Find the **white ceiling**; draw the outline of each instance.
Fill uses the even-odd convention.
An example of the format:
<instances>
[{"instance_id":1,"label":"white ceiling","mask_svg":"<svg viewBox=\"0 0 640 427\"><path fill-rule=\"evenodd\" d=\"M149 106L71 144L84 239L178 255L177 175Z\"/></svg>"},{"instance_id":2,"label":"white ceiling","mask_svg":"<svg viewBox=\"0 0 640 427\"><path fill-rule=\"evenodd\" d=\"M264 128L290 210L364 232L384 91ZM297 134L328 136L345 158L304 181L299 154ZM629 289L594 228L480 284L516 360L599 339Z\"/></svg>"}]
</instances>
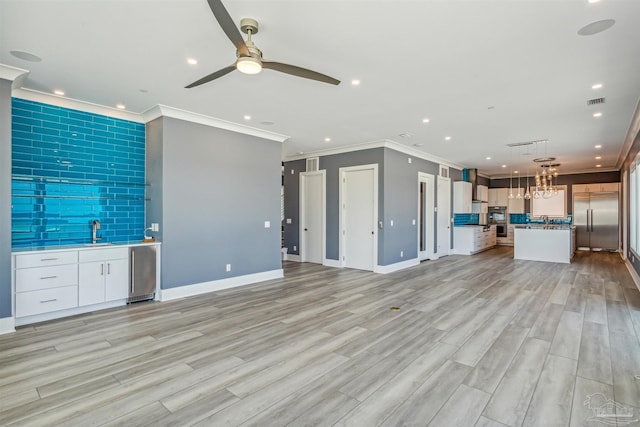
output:
<instances>
[{"instance_id":1,"label":"white ceiling","mask_svg":"<svg viewBox=\"0 0 640 427\"><path fill-rule=\"evenodd\" d=\"M205 0L0 0L0 63L29 70L22 87L47 93L62 88L68 97L107 106L125 103L128 111L139 113L161 104L291 136L283 145L283 157L380 140L391 140L493 176L505 175L511 166L522 171L533 167L532 156L505 146L510 143L548 139L547 154L557 157L563 173L617 168L626 135L640 97L640 0L603 0L592 5L585 0L427 0L417 1L287 0L223 1L236 23L245 16L259 20L260 30L253 40L268 59L309 68L342 80L342 85L334 86L266 70L253 77L236 72L191 90L184 86L235 61L235 49L218 25ZM615 19L616 24L607 31L591 36L576 35L581 26L603 19ZM11 56L12 49L26 51L41 56L42 62L28 62ZM605 105L586 106L587 99L606 97ZM200 61L195 67L185 62L190 56ZM595 82L605 85L599 90L590 89ZM361 80L360 87L351 85L352 78ZM543 154L545 144L538 145L538 155ZM598 110L604 114L598 119L591 115Z\"/></svg>"}]
</instances>

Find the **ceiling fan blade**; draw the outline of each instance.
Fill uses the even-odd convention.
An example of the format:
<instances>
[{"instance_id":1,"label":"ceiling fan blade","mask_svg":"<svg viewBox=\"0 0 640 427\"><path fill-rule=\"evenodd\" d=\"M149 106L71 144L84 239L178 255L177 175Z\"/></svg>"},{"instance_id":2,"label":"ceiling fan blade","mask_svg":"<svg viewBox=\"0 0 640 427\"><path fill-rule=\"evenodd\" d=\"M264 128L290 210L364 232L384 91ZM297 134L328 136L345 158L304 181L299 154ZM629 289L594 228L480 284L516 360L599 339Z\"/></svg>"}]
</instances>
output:
<instances>
[{"instance_id":1,"label":"ceiling fan blade","mask_svg":"<svg viewBox=\"0 0 640 427\"><path fill-rule=\"evenodd\" d=\"M262 60L263 68L270 69L281 72L300 77L318 81L335 85L339 85L340 81L331 77L314 71L299 67L282 63Z\"/></svg>"},{"instance_id":2,"label":"ceiling fan blade","mask_svg":"<svg viewBox=\"0 0 640 427\"><path fill-rule=\"evenodd\" d=\"M232 42L241 56L250 56L249 51L241 34L236 25L221 1L222 0L207 0L212 11L219 24L227 36Z\"/></svg>"},{"instance_id":3,"label":"ceiling fan blade","mask_svg":"<svg viewBox=\"0 0 640 427\"><path fill-rule=\"evenodd\" d=\"M208 75L196 81L185 87L186 88L192 88L209 82L225 75L236 69L235 63Z\"/></svg>"}]
</instances>

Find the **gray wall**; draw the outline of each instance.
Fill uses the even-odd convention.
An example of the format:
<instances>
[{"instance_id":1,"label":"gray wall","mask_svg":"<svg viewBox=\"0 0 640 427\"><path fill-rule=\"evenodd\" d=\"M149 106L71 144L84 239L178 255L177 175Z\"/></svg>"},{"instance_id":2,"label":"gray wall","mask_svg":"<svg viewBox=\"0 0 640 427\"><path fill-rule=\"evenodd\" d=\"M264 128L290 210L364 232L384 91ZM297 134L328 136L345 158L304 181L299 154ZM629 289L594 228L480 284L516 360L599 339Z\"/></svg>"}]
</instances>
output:
<instances>
[{"instance_id":1,"label":"gray wall","mask_svg":"<svg viewBox=\"0 0 640 427\"><path fill-rule=\"evenodd\" d=\"M384 175L384 148L371 149L320 157L319 162L319 169L326 169L326 206L327 210L326 215L326 258L333 260L339 259L339 180L339 168L362 165L373 164L378 164L378 212L379 220L383 220L384 193L382 182L382 178ZM378 234L378 262L381 262L384 245L383 237L381 233Z\"/></svg>"},{"instance_id":2,"label":"gray wall","mask_svg":"<svg viewBox=\"0 0 640 427\"><path fill-rule=\"evenodd\" d=\"M629 190L630 186L629 177L630 179L630 167L640 153L640 131L635 136L635 138L630 150L623 164L623 169L627 171L627 177L625 184L626 193L625 195L628 201L630 200ZM629 247L625 256L627 260L631 263L636 273L640 275L640 257L634 256L632 261L631 257L632 253ZM626 228L627 234L627 244L630 245L630 235L629 237L630 229L629 225L628 223ZM626 214L627 221L630 221L630 212L629 203L627 203ZM637 107L640 108L640 103Z\"/></svg>"},{"instance_id":3,"label":"gray wall","mask_svg":"<svg viewBox=\"0 0 640 427\"><path fill-rule=\"evenodd\" d=\"M286 162L284 166L284 210L285 214L284 229L284 245L288 250L288 254L300 255L299 243L300 241L299 230L299 202L300 204L299 196L300 172L305 172L306 166L306 160L301 160ZM291 219L291 224L286 224L286 219Z\"/></svg>"},{"instance_id":4,"label":"gray wall","mask_svg":"<svg viewBox=\"0 0 640 427\"><path fill-rule=\"evenodd\" d=\"M11 81L0 79L0 202L0 248L0 318L12 317L11 303L12 299L11 288L11 177L12 156L11 141Z\"/></svg>"},{"instance_id":5,"label":"gray wall","mask_svg":"<svg viewBox=\"0 0 640 427\"><path fill-rule=\"evenodd\" d=\"M387 148L370 149L319 157L319 168L326 170L327 188L327 210L326 214L327 228L327 240L326 257L332 260L339 260L339 168L378 163L379 183L378 188L379 192L378 219L383 222L383 229L378 232L378 265L388 265L417 257L417 226L412 224L412 219L417 219L418 203L418 171L438 176L439 172L439 164L412 157L412 163L408 163L409 155ZM285 193L285 218L292 218L292 224L284 226L284 241L289 253L299 254L299 173L304 172L305 164L304 159L285 163L284 171ZM452 182L461 179L462 171L455 169L449 169ZM394 219L394 227L390 226L390 219ZM438 242L434 239L434 252ZM434 214L434 228L437 220ZM402 250L404 257L399 257ZM294 244L298 250L293 251Z\"/></svg>"},{"instance_id":6,"label":"gray wall","mask_svg":"<svg viewBox=\"0 0 640 427\"><path fill-rule=\"evenodd\" d=\"M162 287L166 289L192 284L281 269L280 230L281 143L184 121L165 117L149 124L147 178L150 185L149 194L154 196L148 205L147 219L160 222L162 242ZM232 272L225 272L226 264L232 264ZM264 221L271 221L271 228L264 228Z\"/></svg>"}]
</instances>

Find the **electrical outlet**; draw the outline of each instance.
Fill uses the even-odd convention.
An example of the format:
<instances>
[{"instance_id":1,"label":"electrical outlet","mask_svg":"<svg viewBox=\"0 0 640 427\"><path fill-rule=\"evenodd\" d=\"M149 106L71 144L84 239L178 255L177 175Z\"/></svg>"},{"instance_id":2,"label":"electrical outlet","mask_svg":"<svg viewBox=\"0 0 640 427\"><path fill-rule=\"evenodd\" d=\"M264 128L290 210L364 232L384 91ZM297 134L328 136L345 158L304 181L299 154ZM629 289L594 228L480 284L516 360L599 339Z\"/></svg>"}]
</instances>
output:
<instances>
[{"instance_id":1,"label":"electrical outlet","mask_svg":"<svg viewBox=\"0 0 640 427\"><path fill-rule=\"evenodd\" d=\"M292 220L291 218L287 218L286 221L287 224L292 224Z\"/></svg>"},{"instance_id":2,"label":"electrical outlet","mask_svg":"<svg viewBox=\"0 0 640 427\"><path fill-rule=\"evenodd\" d=\"M412 163L412 159L410 158L408 158L408 163L411 164Z\"/></svg>"},{"instance_id":3,"label":"electrical outlet","mask_svg":"<svg viewBox=\"0 0 640 427\"><path fill-rule=\"evenodd\" d=\"M270 228L270 221L264 221L264 228Z\"/></svg>"},{"instance_id":4,"label":"electrical outlet","mask_svg":"<svg viewBox=\"0 0 640 427\"><path fill-rule=\"evenodd\" d=\"M226 264L226 272L230 272L231 270L231 264Z\"/></svg>"},{"instance_id":5,"label":"electrical outlet","mask_svg":"<svg viewBox=\"0 0 640 427\"><path fill-rule=\"evenodd\" d=\"M390 221L390 226L393 227L394 225L394 221L392 218Z\"/></svg>"},{"instance_id":6,"label":"electrical outlet","mask_svg":"<svg viewBox=\"0 0 640 427\"><path fill-rule=\"evenodd\" d=\"M404 255L403 251L400 251L400 257L402 258Z\"/></svg>"},{"instance_id":7,"label":"electrical outlet","mask_svg":"<svg viewBox=\"0 0 640 427\"><path fill-rule=\"evenodd\" d=\"M159 223L152 223L151 226L151 231L158 232L159 230Z\"/></svg>"},{"instance_id":8,"label":"electrical outlet","mask_svg":"<svg viewBox=\"0 0 640 427\"><path fill-rule=\"evenodd\" d=\"M414 219L412 219L412 225L416 225L416 220Z\"/></svg>"},{"instance_id":9,"label":"electrical outlet","mask_svg":"<svg viewBox=\"0 0 640 427\"><path fill-rule=\"evenodd\" d=\"M294 252L297 251L297 245L296 247L294 244L293 249Z\"/></svg>"}]
</instances>

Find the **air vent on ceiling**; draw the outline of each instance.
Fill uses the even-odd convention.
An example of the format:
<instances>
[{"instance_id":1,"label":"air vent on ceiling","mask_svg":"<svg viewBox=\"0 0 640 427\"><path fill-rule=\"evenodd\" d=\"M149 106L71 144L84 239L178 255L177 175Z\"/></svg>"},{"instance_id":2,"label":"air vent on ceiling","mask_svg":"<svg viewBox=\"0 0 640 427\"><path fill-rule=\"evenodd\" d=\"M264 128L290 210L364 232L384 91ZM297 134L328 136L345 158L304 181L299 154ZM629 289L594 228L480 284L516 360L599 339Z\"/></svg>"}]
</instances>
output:
<instances>
[{"instance_id":1,"label":"air vent on ceiling","mask_svg":"<svg viewBox=\"0 0 640 427\"><path fill-rule=\"evenodd\" d=\"M596 98L588 100L587 103L588 106L593 105L601 104L605 103L605 98L603 97L599 98Z\"/></svg>"}]
</instances>

